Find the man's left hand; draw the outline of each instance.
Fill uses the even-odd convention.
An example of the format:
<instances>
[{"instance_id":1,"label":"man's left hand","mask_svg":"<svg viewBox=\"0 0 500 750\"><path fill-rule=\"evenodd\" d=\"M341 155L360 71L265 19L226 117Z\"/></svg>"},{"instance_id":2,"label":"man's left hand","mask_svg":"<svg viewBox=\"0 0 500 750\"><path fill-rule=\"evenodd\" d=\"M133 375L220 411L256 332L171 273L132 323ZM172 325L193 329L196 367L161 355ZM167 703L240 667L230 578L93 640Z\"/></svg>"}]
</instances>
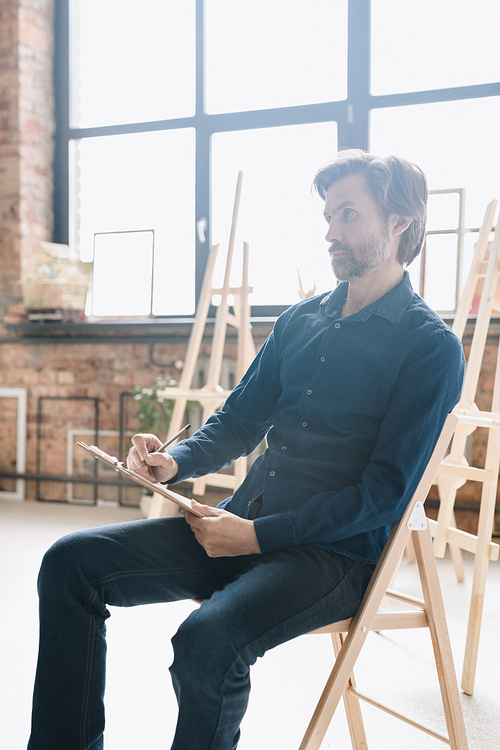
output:
<instances>
[{"instance_id":1,"label":"man's left hand","mask_svg":"<svg viewBox=\"0 0 500 750\"><path fill-rule=\"evenodd\" d=\"M203 547L209 557L228 557L261 553L254 527L253 521L241 518L227 511L200 504L193 500L193 507L204 516L198 517L183 508L182 512L197 540Z\"/></svg>"}]
</instances>

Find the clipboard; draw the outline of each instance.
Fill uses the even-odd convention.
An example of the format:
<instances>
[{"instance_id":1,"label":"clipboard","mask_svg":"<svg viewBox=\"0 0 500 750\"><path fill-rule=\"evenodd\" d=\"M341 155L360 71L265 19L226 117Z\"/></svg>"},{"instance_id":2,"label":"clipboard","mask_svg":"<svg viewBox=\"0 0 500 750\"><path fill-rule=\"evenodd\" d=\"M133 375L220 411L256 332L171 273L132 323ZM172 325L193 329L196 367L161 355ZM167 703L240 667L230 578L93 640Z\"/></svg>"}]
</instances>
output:
<instances>
[{"instance_id":1,"label":"clipboard","mask_svg":"<svg viewBox=\"0 0 500 750\"><path fill-rule=\"evenodd\" d=\"M159 494L199 517L203 517L203 514L192 508L192 500L169 490L164 485L151 482L151 481L135 472L126 468L126 466L115 457L108 454L93 445L90 446L78 441L77 444L92 454L95 458L100 460L112 467L118 472L124 476Z\"/></svg>"}]
</instances>

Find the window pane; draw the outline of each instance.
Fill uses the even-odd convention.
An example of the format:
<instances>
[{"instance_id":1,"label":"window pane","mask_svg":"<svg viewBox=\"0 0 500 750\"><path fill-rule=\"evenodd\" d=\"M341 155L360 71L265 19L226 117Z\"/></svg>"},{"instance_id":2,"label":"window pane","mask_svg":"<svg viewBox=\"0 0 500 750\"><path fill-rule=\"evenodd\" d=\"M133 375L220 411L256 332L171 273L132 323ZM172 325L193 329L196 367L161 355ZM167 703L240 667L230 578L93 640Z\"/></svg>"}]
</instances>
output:
<instances>
[{"instance_id":1,"label":"window pane","mask_svg":"<svg viewBox=\"0 0 500 750\"><path fill-rule=\"evenodd\" d=\"M500 56L498 50L497 30L500 24L500 3L490 0L423 0L412 3L399 0L372 0L372 92L377 95L487 83L497 81L500 77Z\"/></svg>"},{"instance_id":2,"label":"window pane","mask_svg":"<svg viewBox=\"0 0 500 750\"><path fill-rule=\"evenodd\" d=\"M231 0L209 0L206 5L206 106L209 113L271 108L345 99L347 90L347 0L289 0L285 4L280 0L254 0L244 3Z\"/></svg>"},{"instance_id":3,"label":"window pane","mask_svg":"<svg viewBox=\"0 0 500 750\"><path fill-rule=\"evenodd\" d=\"M72 127L88 127L194 115L195 87L195 39L194 0L142 0L136 3L129 0L73 0L71 25L72 73Z\"/></svg>"},{"instance_id":4,"label":"window pane","mask_svg":"<svg viewBox=\"0 0 500 750\"><path fill-rule=\"evenodd\" d=\"M138 232L153 230L155 234L154 265L153 313L157 315L193 314L194 310L194 129L178 130L83 139L76 146L75 161L79 175L75 182L79 193L72 201L79 209L74 229L76 246L80 249L82 260L92 260L95 233ZM135 263L126 262L127 270L133 279L135 267L143 261L139 252Z\"/></svg>"},{"instance_id":5,"label":"window pane","mask_svg":"<svg viewBox=\"0 0 500 750\"><path fill-rule=\"evenodd\" d=\"M471 227L480 226L486 206L494 198L500 198L500 150L498 146L498 124L500 116L500 96L481 99L476 99L373 110L371 114L370 151L379 155L392 153L405 157L418 164L427 175L430 189L457 188L466 187L466 226Z\"/></svg>"},{"instance_id":6,"label":"window pane","mask_svg":"<svg viewBox=\"0 0 500 750\"><path fill-rule=\"evenodd\" d=\"M454 311L456 303L457 241L456 235L428 235L426 242L425 283L425 299L432 308L442 311Z\"/></svg>"},{"instance_id":7,"label":"window pane","mask_svg":"<svg viewBox=\"0 0 500 750\"><path fill-rule=\"evenodd\" d=\"M221 242L221 257L217 267L217 284L222 284L225 255L228 243L237 173L244 172L231 284L241 284L241 257L243 240L250 245L250 285L255 288L251 298L251 305L288 305L299 301L297 272L307 290L317 286L317 293L331 289L335 282L331 269L325 240L326 226L323 217L323 202L311 192L311 183L318 168L335 156L337 149L336 123L305 125L215 134L212 143L212 242Z\"/></svg>"},{"instance_id":8,"label":"window pane","mask_svg":"<svg viewBox=\"0 0 500 750\"><path fill-rule=\"evenodd\" d=\"M459 224L460 198L458 192L452 193L437 193L429 195L427 217L427 230L441 230L445 229L450 230L457 229Z\"/></svg>"},{"instance_id":9,"label":"window pane","mask_svg":"<svg viewBox=\"0 0 500 750\"><path fill-rule=\"evenodd\" d=\"M427 175L430 189L465 188L465 225L470 229L481 225L487 204L494 198L500 198L500 150L497 146L498 139L497 126L500 116L500 97L487 98L373 110L371 114L371 151L377 155L398 154L418 164ZM444 203L439 207L438 196L433 196L431 219L433 228L449 228L451 223L457 228L458 218L453 223L449 215L450 207ZM448 302L449 292L443 289L442 302L438 305L434 297L433 304L440 310L450 309ZM466 277L471 255L467 253L462 271L462 284ZM444 276L450 273L444 266L433 266L433 273ZM429 278L426 272L426 285Z\"/></svg>"}]
</instances>

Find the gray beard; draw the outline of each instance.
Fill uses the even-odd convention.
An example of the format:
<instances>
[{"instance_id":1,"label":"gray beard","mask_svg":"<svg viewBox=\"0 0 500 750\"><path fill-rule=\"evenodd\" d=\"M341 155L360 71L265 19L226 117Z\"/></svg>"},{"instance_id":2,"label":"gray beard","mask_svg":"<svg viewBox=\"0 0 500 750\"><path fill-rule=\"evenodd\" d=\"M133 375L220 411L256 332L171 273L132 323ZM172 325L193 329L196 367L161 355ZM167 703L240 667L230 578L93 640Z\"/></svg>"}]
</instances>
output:
<instances>
[{"instance_id":1,"label":"gray beard","mask_svg":"<svg viewBox=\"0 0 500 750\"><path fill-rule=\"evenodd\" d=\"M343 281L350 281L354 279L362 277L373 270L378 267L390 257L390 252L388 230L385 224L382 229L365 242L358 245L354 248L344 243L335 243L330 246L330 251L337 250L343 250L347 254L342 257L337 257L331 256L331 265L333 272L338 280Z\"/></svg>"}]
</instances>

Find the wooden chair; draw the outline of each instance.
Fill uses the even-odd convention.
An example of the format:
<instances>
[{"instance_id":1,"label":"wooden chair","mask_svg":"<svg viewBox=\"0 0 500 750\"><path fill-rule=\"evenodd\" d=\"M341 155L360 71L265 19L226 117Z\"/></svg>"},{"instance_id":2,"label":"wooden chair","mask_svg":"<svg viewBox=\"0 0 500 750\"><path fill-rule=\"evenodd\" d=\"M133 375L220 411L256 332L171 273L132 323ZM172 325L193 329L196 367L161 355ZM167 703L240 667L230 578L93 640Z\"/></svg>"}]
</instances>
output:
<instances>
[{"instance_id":1,"label":"wooden chair","mask_svg":"<svg viewBox=\"0 0 500 750\"><path fill-rule=\"evenodd\" d=\"M457 423L457 417L449 415L429 463L401 521L395 524L357 613L352 619L334 623L313 633L331 633L336 655L336 661L301 744L299 750L318 750L341 698L343 696L353 750L364 750L368 748L359 701L364 700L449 745L454 750L467 750L468 746L459 694L431 537L423 505L440 463ZM394 629L429 627L447 727L448 737L386 706L360 692L355 685L353 669L369 632ZM388 587L410 537L412 537L423 594L422 600L392 591ZM414 608L406 611L379 611L385 595Z\"/></svg>"}]
</instances>

